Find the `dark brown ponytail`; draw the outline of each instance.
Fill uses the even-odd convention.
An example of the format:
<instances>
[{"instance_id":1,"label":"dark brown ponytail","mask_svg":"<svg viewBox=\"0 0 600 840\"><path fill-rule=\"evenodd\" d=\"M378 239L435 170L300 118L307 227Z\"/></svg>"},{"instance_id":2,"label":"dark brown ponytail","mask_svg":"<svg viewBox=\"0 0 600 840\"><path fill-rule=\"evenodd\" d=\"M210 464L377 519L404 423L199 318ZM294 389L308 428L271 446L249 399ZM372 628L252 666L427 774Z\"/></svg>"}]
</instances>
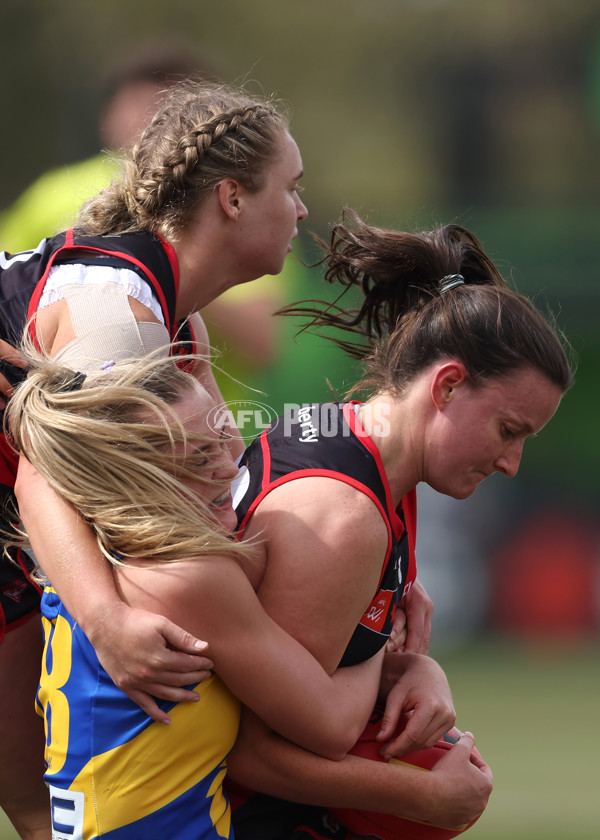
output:
<instances>
[{"instance_id":1,"label":"dark brown ponytail","mask_svg":"<svg viewBox=\"0 0 600 840\"><path fill-rule=\"evenodd\" d=\"M369 226L352 211L346 210L343 221L333 228L329 245L325 245L325 279L331 283L339 282L345 288L333 305L315 301L287 308L286 314L311 316L309 327L335 327L351 334L345 338L329 336L353 356L365 359L366 374L359 385L399 392L422 370L439 358L454 357L463 362L474 384L490 377L506 375L519 367L529 365L540 371L564 391L571 385L572 372L558 334L529 300L510 289L476 237L461 225L450 224L431 231L416 233L399 232ZM341 305L353 288L358 291L359 300L355 307L345 308Z\"/></svg>"}]
</instances>

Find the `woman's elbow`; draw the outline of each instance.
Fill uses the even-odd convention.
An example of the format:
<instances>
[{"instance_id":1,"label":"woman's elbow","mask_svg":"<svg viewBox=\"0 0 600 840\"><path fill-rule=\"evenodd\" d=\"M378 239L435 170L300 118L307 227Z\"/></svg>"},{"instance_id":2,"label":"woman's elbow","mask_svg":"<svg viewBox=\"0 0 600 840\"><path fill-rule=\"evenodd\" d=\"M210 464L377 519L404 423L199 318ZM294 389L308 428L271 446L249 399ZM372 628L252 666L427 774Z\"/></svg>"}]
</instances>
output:
<instances>
[{"instance_id":1,"label":"woman's elbow","mask_svg":"<svg viewBox=\"0 0 600 840\"><path fill-rule=\"evenodd\" d=\"M319 750L320 754L333 761L341 761L355 745L363 731L366 724L361 724L357 722L352 722L340 725L338 720L328 735L327 742L322 744Z\"/></svg>"}]
</instances>

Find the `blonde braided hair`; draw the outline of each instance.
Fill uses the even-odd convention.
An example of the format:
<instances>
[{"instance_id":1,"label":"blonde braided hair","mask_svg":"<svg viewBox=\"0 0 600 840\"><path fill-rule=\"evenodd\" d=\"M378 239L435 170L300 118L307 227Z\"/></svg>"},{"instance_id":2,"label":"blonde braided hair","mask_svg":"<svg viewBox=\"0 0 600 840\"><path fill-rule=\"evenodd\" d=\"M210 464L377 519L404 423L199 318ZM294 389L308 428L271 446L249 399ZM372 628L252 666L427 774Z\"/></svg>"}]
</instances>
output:
<instances>
[{"instance_id":1,"label":"blonde braided hair","mask_svg":"<svg viewBox=\"0 0 600 840\"><path fill-rule=\"evenodd\" d=\"M121 175L107 188L84 205L77 224L80 233L100 235L151 230L175 241L195 211L219 183L229 177L236 178L247 190L256 191L263 185L265 169L276 157L278 140L288 127L288 120L272 100L260 100L225 86L188 80L174 88L137 143L123 161Z\"/></svg>"}]
</instances>

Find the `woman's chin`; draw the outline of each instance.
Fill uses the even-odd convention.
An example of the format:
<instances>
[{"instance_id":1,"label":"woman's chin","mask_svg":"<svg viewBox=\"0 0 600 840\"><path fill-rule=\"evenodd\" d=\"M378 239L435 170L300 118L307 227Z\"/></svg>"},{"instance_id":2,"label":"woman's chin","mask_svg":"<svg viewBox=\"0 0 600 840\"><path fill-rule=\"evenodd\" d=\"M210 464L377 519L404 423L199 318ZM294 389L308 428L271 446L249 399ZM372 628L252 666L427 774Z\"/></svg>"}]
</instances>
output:
<instances>
[{"instance_id":1,"label":"woman's chin","mask_svg":"<svg viewBox=\"0 0 600 840\"><path fill-rule=\"evenodd\" d=\"M213 508L212 510L213 514L221 526L225 531L232 532L237 528L237 517L231 503L227 507Z\"/></svg>"}]
</instances>

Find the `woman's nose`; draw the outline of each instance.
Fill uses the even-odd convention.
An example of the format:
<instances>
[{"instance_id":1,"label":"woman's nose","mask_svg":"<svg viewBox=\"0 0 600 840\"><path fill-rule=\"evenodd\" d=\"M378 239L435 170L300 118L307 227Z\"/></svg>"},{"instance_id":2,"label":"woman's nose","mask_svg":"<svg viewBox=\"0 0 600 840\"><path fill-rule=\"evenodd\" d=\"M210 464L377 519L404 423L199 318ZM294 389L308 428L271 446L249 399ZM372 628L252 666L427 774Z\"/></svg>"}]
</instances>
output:
<instances>
[{"instance_id":1,"label":"woman's nose","mask_svg":"<svg viewBox=\"0 0 600 840\"><path fill-rule=\"evenodd\" d=\"M307 218L308 214L308 210L305 204L303 203L298 194L297 195L297 217L298 221L302 221Z\"/></svg>"},{"instance_id":2,"label":"woman's nose","mask_svg":"<svg viewBox=\"0 0 600 840\"><path fill-rule=\"evenodd\" d=\"M232 481L238 473L238 468L233 458L228 449L222 453L221 459L213 466L213 479L221 481Z\"/></svg>"},{"instance_id":3,"label":"woman's nose","mask_svg":"<svg viewBox=\"0 0 600 840\"><path fill-rule=\"evenodd\" d=\"M519 468L523 450L523 440L512 445L496 460L496 469L509 477L514 477L517 473Z\"/></svg>"}]
</instances>

